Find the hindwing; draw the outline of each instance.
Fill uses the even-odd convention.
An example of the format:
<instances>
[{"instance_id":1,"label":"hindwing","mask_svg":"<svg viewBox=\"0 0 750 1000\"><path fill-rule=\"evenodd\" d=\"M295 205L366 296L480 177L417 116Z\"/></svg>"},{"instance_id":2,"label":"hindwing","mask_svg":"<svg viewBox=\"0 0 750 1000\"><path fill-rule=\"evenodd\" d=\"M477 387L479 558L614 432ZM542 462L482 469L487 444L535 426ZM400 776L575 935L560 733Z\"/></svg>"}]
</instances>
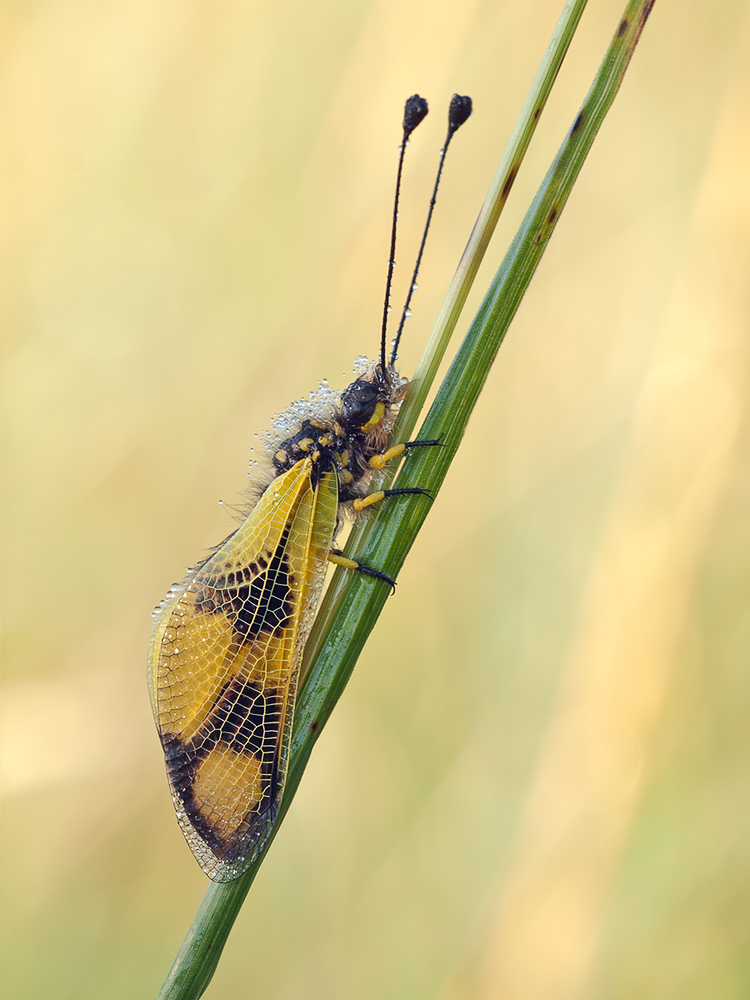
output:
<instances>
[{"instance_id":1,"label":"hindwing","mask_svg":"<svg viewBox=\"0 0 750 1000\"><path fill-rule=\"evenodd\" d=\"M149 658L150 689L176 811L183 832L202 869L215 881L230 881L247 869L266 840L277 815L286 775L288 751L301 656L318 601L337 518L338 488L336 474L318 470L307 457L271 483L242 525L180 584L175 586L157 611Z\"/></svg>"}]
</instances>

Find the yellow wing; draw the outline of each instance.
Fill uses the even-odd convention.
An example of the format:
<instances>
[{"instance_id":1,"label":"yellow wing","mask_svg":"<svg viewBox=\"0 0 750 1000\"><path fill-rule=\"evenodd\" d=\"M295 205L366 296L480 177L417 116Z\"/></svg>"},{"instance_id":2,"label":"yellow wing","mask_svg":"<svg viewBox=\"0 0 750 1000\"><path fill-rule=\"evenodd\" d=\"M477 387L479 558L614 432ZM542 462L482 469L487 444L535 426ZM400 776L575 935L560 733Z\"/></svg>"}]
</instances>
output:
<instances>
[{"instance_id":1,"label":"yellow wing","mask_svg":"<svg viewBox=\"0 0 750 1000\"><path fill-rule=\"evenodd\" d=\"M214 881L228 881L244 873L262 848L276 818L284 785L300 660L318 600L338 515L338 484L334 472L321 473L313 486L313 462L307 457L271 483L241 527L180 584L174 587L156 613L149 654L149 681L153 710L164 750L169 781L180 826L200 866Z\"/></svg>"}]
</instances>

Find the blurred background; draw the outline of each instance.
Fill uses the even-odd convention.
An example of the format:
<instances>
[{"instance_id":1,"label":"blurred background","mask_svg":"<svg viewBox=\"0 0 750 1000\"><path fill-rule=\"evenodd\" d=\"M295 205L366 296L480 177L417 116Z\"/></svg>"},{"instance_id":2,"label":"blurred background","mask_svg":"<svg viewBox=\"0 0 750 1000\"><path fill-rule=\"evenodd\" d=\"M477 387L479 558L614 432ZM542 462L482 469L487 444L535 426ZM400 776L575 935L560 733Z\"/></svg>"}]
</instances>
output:
<instances>
[{"instance_id":1,"label":"blurred background","mask_svg":"<svg viewBox=\"0 0 750 1000\"><path fill-rule=\"evenodd\" d=\"M234 998L664 998L734 1000L750 993L750 603L750 488L747 372L750 364L750 11L745 0L657 3L625 81L498 359L454 466L337 710L319 742L299 794L244 907L207 996ZM376 353L402 102L418 90L434 109L411 143L402 206L395 303L404 298L453 91L472 95L476 113L455 139L400 360L412 372L559 13L561 0L329 0L272 4L235 0L50 0L6 5L2 17L2 306L4 443L2 784L4 996L96 1000L155 996L207 885L175 823L144 681L151 611L173 581L234 527L229 506L240 502L252 448L274 414L327 379L346 386L355 354ZM623 0L591 0L463 318L465 327L582 99L623 10Z\"/></svg>"}]
</instances>

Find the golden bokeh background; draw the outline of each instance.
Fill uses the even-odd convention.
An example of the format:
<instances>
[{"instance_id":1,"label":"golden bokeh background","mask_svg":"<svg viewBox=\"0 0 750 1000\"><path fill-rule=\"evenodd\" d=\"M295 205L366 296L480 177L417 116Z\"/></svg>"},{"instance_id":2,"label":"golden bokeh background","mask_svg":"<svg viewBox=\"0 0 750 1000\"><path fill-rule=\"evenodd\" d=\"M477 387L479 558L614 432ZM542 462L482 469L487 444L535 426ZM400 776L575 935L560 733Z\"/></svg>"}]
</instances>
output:
<instances>
[{"instance_id":1,"label":"golden bokeh background","mask_svg":"<svg viewBox=\"0 0 750 1000\"><path fill-rule=\"evenodd\" d=\"M750 993L750 491L747 375L750 356L750 12L744 0L657 2L629 72L494 369L447 482L309 768L293 807L249 896L208 995L220 998L563 1000L586 997L739 1000ZM396 303L415 252L451 92L472 94L476 113L454 141L401 363L412 371L562 5L560 0L331 0L266 4L251 0L50 0L6 5L2 18L2 401L5 423L2 773L5 997L114 1000L155 995L206 887L173 817L146 692L144 663L152 609L175 579L232 528L230 506L239 502L251 447L273 414L326 379L345 386L356 354L376 351L402 100L419 90L434 110L412 141L405 182ZM591 0L478 281L485 287L580 103L622 11L622 0Z\"/></svg>"}]
</instances>

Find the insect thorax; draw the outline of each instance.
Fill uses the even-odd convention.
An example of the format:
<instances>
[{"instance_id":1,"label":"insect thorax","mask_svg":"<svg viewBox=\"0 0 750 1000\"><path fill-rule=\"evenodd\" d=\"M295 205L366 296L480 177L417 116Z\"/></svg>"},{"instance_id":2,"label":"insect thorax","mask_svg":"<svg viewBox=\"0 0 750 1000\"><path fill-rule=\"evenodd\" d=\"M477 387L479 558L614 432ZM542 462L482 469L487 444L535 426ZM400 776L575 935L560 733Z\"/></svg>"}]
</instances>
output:
<instances>
[{"instance_id":1,"label":"insect thorax","mask_svg":"<svg viewBox=\"0 0 750 1000\"><path fill-rule=\"evenodd\" d=\"M329 414L319 414L303 419L296 432L275 445L272 457L275 476L282 475L305 457L311 458L313 484L322 472L332 470L336 472L339 488L339 502L345 503L363 495L366 491L373 471L369 463L372 457L382 452L389 443L399 403L404 397L407 387L390 366L384 373L379 364L349 385Z\"/></svg>"}]
</instances>

